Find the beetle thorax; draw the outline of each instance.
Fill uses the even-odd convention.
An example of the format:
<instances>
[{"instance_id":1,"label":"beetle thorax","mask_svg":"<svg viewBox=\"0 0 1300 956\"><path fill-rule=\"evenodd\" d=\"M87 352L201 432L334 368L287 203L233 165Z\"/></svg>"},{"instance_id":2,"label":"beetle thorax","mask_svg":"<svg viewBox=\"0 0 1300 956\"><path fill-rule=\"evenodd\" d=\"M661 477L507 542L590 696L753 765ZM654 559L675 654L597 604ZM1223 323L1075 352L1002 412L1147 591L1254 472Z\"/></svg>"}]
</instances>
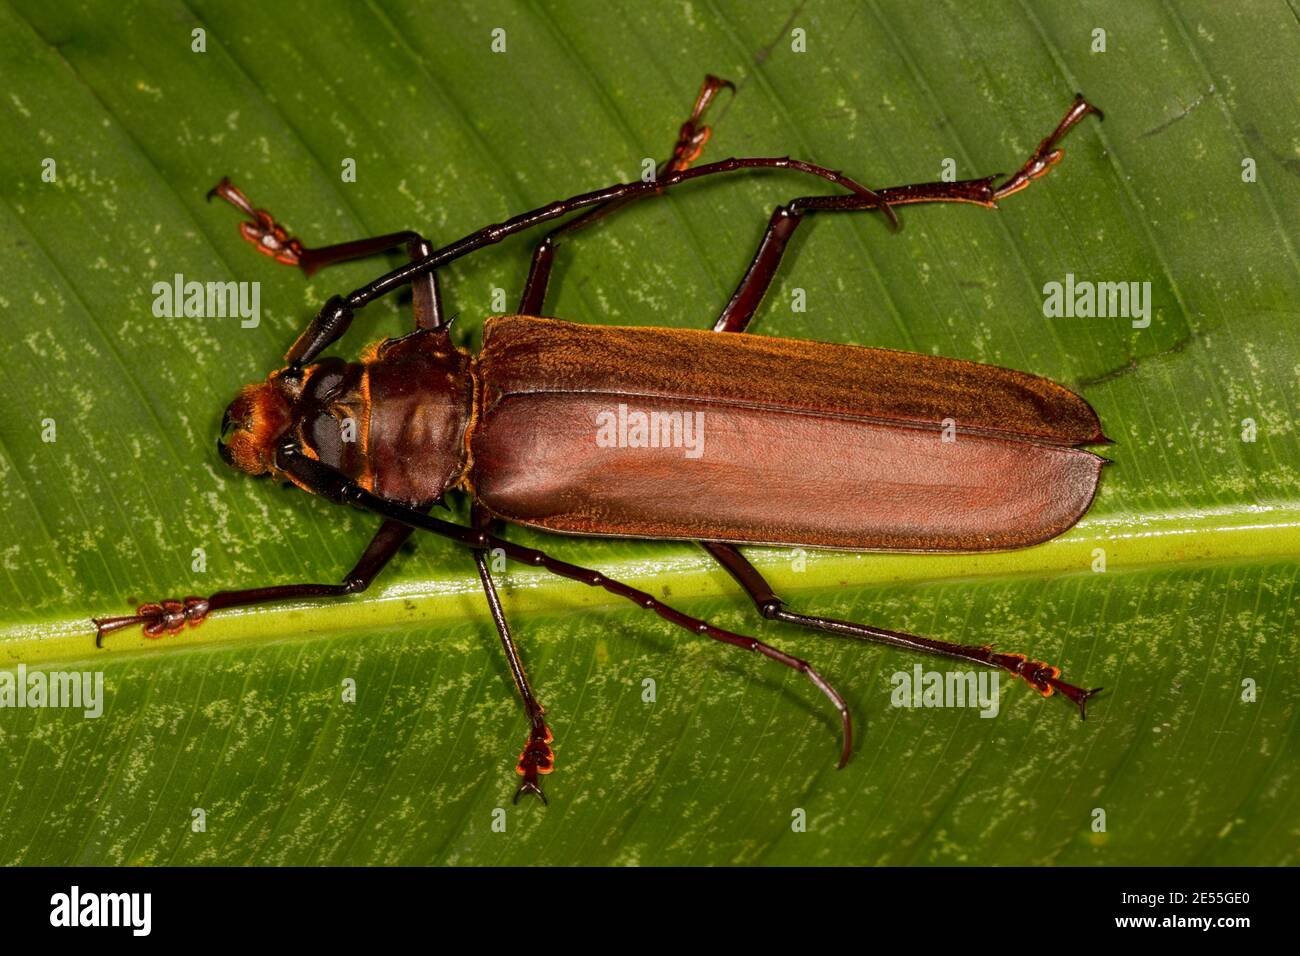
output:
<instances>
[{"instance_id":1,"label":"beetle thorax","mask_svg":"<svg viewBox=\"0 0 1300 956\"><path fill-rule=\"evenodd\" d=\"M471 415L473 388L470 356L452 347L445 331L424 330L371 347L358 363L330 357L298 371L286 369L272 373L265 383L246 387L228 410L223 429L222 458L250 474L281 474L275 463L275 450L287 442L382 497L415 505L429 505L459 481L465 469L465 435Z\"/></svg>"}]
</instances>

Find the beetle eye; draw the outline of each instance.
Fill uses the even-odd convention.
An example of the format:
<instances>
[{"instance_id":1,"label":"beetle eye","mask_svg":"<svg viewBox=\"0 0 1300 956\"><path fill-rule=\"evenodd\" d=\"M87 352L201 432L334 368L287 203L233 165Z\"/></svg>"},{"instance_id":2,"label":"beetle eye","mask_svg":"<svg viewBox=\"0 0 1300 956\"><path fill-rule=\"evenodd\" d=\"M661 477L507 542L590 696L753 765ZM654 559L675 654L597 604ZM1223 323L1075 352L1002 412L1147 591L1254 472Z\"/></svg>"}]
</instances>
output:
<instances>
[{"instance_id":1,"label":"beetle eye","mask_svg":"<svg viewBox=\"0 0 1300 956\"><path fill-rule=\"evenodd\" d=\"M238 467L229 444L238 432L247 430L247 407L240 399L236 399L224 412L217 444L217 449L222 460L228 465Z\"/></svg>"},{"instance_id":2,"label":"beetle eye","mask_svg":"<svg viewBox=\"0 0 1300 956\"><path fill-rule=\"evenodd\" d=\"M227 407L223 415L218 443L219 445L223 446L229 441L232 430L236 427L237 423L232 419L231 412L231 407Z\"/></svg>"}]
</instances>

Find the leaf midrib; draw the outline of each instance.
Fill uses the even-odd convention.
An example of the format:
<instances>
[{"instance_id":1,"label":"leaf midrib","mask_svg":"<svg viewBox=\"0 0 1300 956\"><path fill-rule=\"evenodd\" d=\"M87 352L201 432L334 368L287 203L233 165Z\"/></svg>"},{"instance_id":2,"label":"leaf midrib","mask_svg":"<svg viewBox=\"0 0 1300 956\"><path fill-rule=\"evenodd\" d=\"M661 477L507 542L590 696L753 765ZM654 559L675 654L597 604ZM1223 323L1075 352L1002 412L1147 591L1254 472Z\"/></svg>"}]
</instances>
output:
<instances>
[{"instance_id":1,"label":"leaf midrib","mask_svg":"<svg viewBox=\"0 0 1300 956\"><path fill-rule=\"evenodd\" d=\"M1300 556L1300 501L1148 515L1130 514L1086 519L1064 536L1035 547L1013 551L961 554L808 551L806 578L790 569L792 549L747 549L751 559L781 594L809 594L849 584L862 587L993 578L1010 579L1077 573L1113 573L1198 564L1218 565ZM109 639L114 658L198 647L327 637L344 630L375 630L459 620L480 610L478 580L466 578L404 580L342 602L329 599L293 602L254 609L232 609L215 615L201 627L154 642L135 629L116 632ZM0 625L0 667L105 658L93 646L94 630L88 614ZM604 591L557 578L542 571L513 567L499 578L506 610L514 617L582 608L587 611L616 610L630 606ZM702 553L686 557L679 552L647 570L644 558L602 564L601 571L614 578L649 588L671 576L674 602L719 595L725 575ZM1104 551L1105 572L1094 571L1099 548ZM95 609L99 613L126 609Z\"/></svg>"}]
</instances>

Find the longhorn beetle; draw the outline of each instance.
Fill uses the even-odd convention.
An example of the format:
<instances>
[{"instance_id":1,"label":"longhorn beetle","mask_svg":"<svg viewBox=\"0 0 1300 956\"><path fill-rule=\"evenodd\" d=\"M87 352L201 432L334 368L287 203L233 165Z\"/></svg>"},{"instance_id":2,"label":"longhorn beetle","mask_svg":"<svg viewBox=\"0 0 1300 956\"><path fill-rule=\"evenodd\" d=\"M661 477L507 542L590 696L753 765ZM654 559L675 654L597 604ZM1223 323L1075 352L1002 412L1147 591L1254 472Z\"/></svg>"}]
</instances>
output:
<instances>
[{"instance_id":1,"label":"longhorn beetle","mask_svg":"<svg viewBox=\"0 0 1300 956\"><path fill-rule=\"evenodd\" d=\"M624 583L501 538L493 529L499 520L565 534L696 541L732 575L765 619L1004 669L1047 697L1059 690L1086 716L1085 702L1097 692L1063 682L1058 668L1027 658L789 610L736 545L801 546L857 550L968 552L1024 547L1052 538L1072 526L1090 507L1105 460L1080 447L1109 442L1086 400L1050 380L1002 368L914 353L745 335L794 231L809 212L877 211L896 229L895 205L966 202L990 208L1047 173L1063 154L1057 143L1087 115L1101 113L1080 95L1015 175L870 189L828 168L788 158L734 158L692 167L711 135L703 115L727 81L707 76L671 153L652 181L618 184L534 209L438 248L413 230L309 249L225 178L211 192L245 213L241 235L261 252L304 272L405 247L411 262L350 293L330 298L287 352L285 366L242 390L225 412L218 448L225 462L252 475L274 475L312 493L374 513L383 523L341 584L282 584L144 604L133 615L95 619L98 645L110 631L138 624L154 639L199 624L213 611L294 599L343 596L364 592L416 528L448 538L469 549L529 724L515 796L542 792L539 777L553 770L552 738L510 632L488 564L489 550L628 599L688 631L765 656L802 674L835 705L842 725L841 768L852 753L851 717L843 698L812 665L763 642L708 624ZM540 317L557 241L627 204L702 177L755 169L791 170L824 179L847 193L797 198L776 208L747 270L710 331L586 326ZM536 245L517 314L487 319L478 357L452 344L435 271L457 258L531 227L575 213ZM413 332L369 346L357 363L319 355L347 331L357 309L408 284L412 287ZM471 528L436 518L427 512L452 489L469 494ZM941 442L943 420L960 422L962 441Z\"/></svg>"}]
</instances>

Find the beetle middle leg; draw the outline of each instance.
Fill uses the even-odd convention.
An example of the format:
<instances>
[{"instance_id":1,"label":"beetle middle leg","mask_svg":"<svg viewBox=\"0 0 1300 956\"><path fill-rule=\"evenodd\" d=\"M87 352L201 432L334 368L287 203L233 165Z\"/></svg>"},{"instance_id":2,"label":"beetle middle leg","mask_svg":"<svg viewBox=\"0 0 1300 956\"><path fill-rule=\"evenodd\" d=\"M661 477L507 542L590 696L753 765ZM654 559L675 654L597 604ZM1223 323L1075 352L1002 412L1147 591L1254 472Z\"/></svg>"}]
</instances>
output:
<instances>
[{"instance_id":1,"label":"beetle middle leg","mask_svg":"<svg viewBox=\"0 0 1300 956\"><path fill-rule=\"evenodd\" d=\"M557 559L540 550L519 545L479 529L463 527L374 494L329 466L307 456L289 443L278 451L277 466L301 486L335 503L352 505L412 527L437 534L479 553L489 549L500 549L508 558L543 569L558 576L599 588L654 612L660 617L689 632L760 654L801 674L832 702L841 718L842 744L838 766L843 767L848 761L852 747L852 722L847 704L835 688L809 663L754 638L720 628L673 608L646 592L610 578L601 572ZM493 601L494 590L489 590L489 603Z\"/></svg>"},{"instance_id":2,"label":"beetle middle leg","mask_svg":"<svg viewBox=\"0 0 1300 956\"><path fill-rule=\"evenodd\" d=\"M554 769L554 755L549 745L553 740L553 736L544 719L544 709L535 697L505 617L487 561L487 550L480 547L473 552L480 580L518 692L530 723L529 737L519 758L516 768L517 773L524 778L516 792L514 802L524 793L535 793L543 802L547 802L539 781L539 775L549 774ZM471 509L471 522L476 529L486 531L491 523L490 517L475 504Z\"/></svg>"}]
</instances>

